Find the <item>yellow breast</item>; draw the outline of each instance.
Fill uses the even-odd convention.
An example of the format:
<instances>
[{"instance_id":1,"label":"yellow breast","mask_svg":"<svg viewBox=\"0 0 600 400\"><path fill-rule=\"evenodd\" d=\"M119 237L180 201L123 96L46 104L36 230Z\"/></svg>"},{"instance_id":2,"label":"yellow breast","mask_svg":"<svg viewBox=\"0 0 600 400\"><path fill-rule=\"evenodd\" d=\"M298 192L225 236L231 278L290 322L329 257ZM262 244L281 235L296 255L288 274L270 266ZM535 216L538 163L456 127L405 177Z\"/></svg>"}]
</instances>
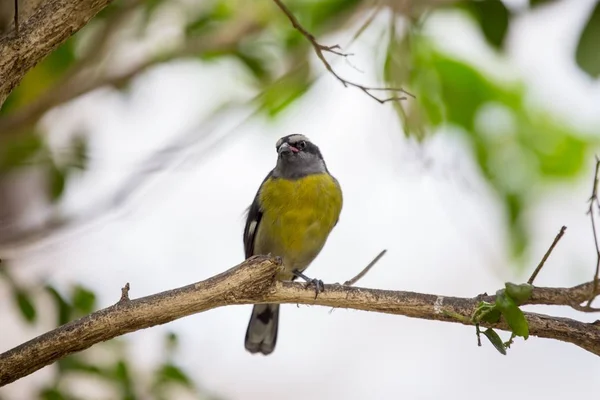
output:
<instances>
[{"instance_id":1,"label":"yellow breast","mask_svg":"<svg viewBox=\"0 0 600 400\"><path fill-rule=\"evenodd\" d=\"M259 196L263 217L260 224L256 245L262 254L270 253L283 257L286 267L303 269L319 253L339 217L342 206L342 193L340 187L328 173L310 175L296 180L270 179L263 184Z\"/></svg>"}]
</instances>

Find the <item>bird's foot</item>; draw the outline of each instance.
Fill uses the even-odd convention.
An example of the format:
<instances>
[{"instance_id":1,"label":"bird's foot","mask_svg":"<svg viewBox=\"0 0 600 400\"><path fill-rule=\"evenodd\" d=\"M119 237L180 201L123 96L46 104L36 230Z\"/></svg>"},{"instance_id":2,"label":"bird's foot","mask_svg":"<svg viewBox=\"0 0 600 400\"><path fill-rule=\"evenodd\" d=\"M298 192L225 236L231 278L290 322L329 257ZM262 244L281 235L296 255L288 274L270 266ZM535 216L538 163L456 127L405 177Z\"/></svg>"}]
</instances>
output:
<instances>
[{"instance_id":1,"label":"bird's foot","mask_svg":"<svg viewBox=\"0 0 600 400\"><path fill-rule=\"evenodd\" d=\"M324 292L324 284L322 280L318 279L312 279L303 274L299 271L298 270L294 270L293 272L294 276L295 276L302 279L306 281L306 285L304 286L307 288L312 285L315 287L315 299L316 299L319 293Z\"/></svg>"}]
</instances>

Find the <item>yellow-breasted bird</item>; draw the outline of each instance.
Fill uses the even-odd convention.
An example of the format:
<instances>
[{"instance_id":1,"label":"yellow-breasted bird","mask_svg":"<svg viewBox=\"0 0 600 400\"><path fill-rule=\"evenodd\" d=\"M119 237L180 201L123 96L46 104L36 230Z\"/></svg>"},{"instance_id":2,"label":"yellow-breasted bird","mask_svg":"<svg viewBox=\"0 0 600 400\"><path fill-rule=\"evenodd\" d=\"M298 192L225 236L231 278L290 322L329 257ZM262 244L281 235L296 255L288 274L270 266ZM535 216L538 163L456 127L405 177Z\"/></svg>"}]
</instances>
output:
<instances>
[{"instance_id":1,"label":"yellow-breasted bird","mask_svg":"<svg viewBox=\"0 0 600 400\"><path fill-rule=\"evenodd\" d=\"M308 278L302 273L321 251L330 233L338 221L343 201L342 191L338 182L329 172L318 147L304 135L294 134L280 138L276 144L278 156L276 166L264 179L249 209L243 235L245 254L246 258L256 255L269 255L282 257L283 268L276 278L282 280L291 280L301 278L315 286L317 293L323 288L323 282ZM245 338L245 348L252 353L270 354L274 350L277 339L279 312L279 304L257 304L253 308Z\"/></svg>"}]
</instances>

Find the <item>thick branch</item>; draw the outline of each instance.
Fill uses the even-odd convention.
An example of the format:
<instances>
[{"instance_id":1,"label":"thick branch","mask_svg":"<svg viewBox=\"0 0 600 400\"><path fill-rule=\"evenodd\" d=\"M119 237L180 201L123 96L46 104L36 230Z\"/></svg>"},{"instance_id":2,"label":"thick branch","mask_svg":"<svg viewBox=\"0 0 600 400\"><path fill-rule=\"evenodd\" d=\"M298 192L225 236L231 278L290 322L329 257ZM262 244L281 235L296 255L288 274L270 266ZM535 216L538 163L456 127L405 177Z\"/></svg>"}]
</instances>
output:
<instances>
[{"instance_id":1,"label":"thick branch","mask_svg":"<svg viewBox=\"0 0 600 400\"><path fill-rule=\"evenodd\" d=\"M309 304L395 314L416 318L468 324L471 316L482 298L459 298L409 292L370 289L339 285L325 285L325 291L315 299L314 290L301 283L274 282L274 275L279 267L275 262L264 257L256 257L219 275L191 285L134 300L124 301L57 328L0 355L0 387L32 373L72 353L83 350L99 342L108 340L127 333L172 321L192 314L227 305L266 303L288 303ZM575 320L525 312L531 335L572 343L600 356L600 324L579 322ZM592 282L570 288L534 288L529 304L572 305L588 298ZM501 329L507 329L503 322L491 326ZM484 300L493 301L493 296L486 296Z\"/></svg>"},{"instance_id":2,"label":"thick branch","mask_svg":"<svg viewBox=\"0 0 600 400\"><path fill-rule=\"evenodd\" d=\"M94 16L102 9L110 4L112 0L48 0L42 2L36 12L25 23L21 23L18 34L8 34L0 39L0 107L4 102L7 96L19 83L25 74L29 70L71 35L81 29Z\"/></svg>"}]
</instances>

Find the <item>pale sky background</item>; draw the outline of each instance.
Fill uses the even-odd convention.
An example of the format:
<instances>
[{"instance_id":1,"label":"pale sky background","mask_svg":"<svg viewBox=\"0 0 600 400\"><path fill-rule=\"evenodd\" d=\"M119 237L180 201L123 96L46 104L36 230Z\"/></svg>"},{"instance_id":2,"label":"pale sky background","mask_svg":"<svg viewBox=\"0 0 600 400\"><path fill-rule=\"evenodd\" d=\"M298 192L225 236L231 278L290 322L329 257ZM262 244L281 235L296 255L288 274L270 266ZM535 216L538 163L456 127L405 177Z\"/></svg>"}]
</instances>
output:
<instances>
[{"instance_id":1,"label":"pale sky background","mask_svg":"<svg viewBox=\"0 0 600 400\"><path fill-rule=\"evenodd\" d=\"M175 168L159 176L119 214L92 228L24 250L16 261L21 279L42 273L63 289L78 281L97 290L101 308L117 302L124 282L131 282L131 298L140 297L205 279L242 261L243 212L276 159L274 144L280 136L297 132L307 135L320 146L331 171L340 181L344 192L344 210L324 250L306 273L329 283L350 279L384 247L389 252L361 282L360 286L470 297L502 287L503 282L525 280L562 225L568 225L567 233L538 277L536 285L571 286L591 279L594 267L593 241L585 212L594 161L590 154L588 172L576 183L540 189L540 202L526 214L532 242L530 268L521 275L508 257L502 210L474 165L468 148L456 133L442 131L420 147L405 137L391 105L380 105L358 90L346 89L325 73L314 88L275 123L257 117L244 121L244 112L237 113L218 129L236 134L206 155L193 153ZM221 308L125 336L137 364L148 369L159 359L163 332L170 329L181 335L181 350L176 360L202 385L227 399L449 399L484 397L493 400L515 396L528 399L595 398L600 370L600 358L573 345L532 337L526 342L518 338L506 357L498 354L488 342L477 348L473 327L348 310L283 305L277 348L270 357L252 356L242 346L251 306ZM92 159L89 172L66 193L65 212L80 212L112 192L138 163L174 136L196 126L220 100L249 94L237 84L244 74L230 63L207 66L188 60L155 69L136 80L128 97L103 89L52 113L46 122L58 144L63 133L82 125L91 130ZM500 59L488 50L471 22L457 15L438 16L430 21L429 31L446 50L475 62L508 79L522 78L531 85L531 98L588 132L600 126L600 85L577 70L572 57L580 28L595 1L567 0L513 22L508 40L508 58ZM0 287L0 313L3 317L0 352L48 330L55 317L46 315L35 329L25 325L14 312L5 287ZM335 63L340 74L367 83L376 81L372 59L378 35L376 27L365 34L351 50L358 55L351 61L366 73L362 74L342 62ZM7 399L26 399L33 385L50 378L52 370L47 368L0 390ZM599 317L558 308L528 307L540 312L591 321ZM92 385L79 387L90 396ZM509 1L517 8L526 1Z\"/></svg>"}]
</instances>

